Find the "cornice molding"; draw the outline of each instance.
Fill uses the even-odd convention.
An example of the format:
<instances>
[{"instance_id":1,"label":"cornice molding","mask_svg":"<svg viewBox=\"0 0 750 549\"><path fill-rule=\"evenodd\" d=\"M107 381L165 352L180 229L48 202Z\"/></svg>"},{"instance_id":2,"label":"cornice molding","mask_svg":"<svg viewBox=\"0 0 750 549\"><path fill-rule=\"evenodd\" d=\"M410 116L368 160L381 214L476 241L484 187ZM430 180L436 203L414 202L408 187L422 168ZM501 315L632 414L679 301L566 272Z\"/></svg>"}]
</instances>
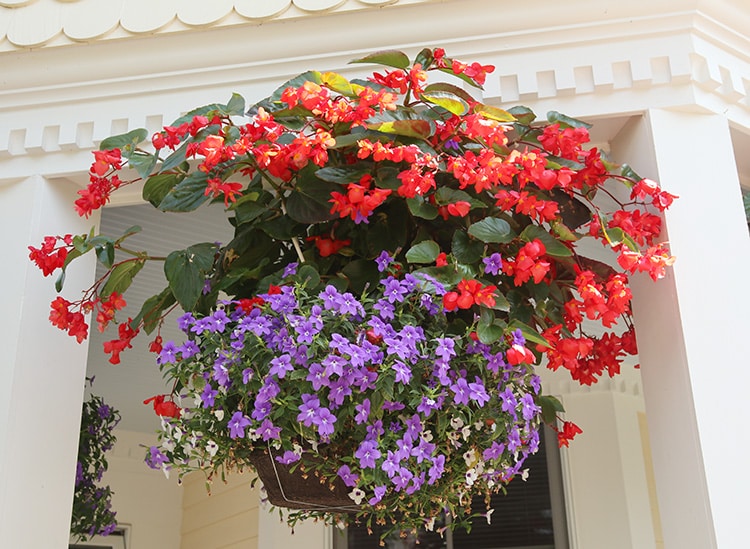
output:
<instances>
[{"instance_id":1,"label":"cornice molding","mask_svg":"<svg viewBox=\"0 0 750 549\"><path fill-rule=\"evenodd\" d=\"M423 44L442 45L455 57L497 65L485 86L483 100L500 105L527 103L541 114L551 109L589 118L635 115L649 108L672 108L725 114L736 129L750 134L750 12L742 19L733 11L721 12L713 7L737 5L737 0L711 4L713 11L701 10L647 13L642 0L633 0L633 15L623 12L602 20L580 10L561 19L559 12L537 17L534 28L508 24L508 18L524 22L523 8L509 6L499 24L476 16L483 8L495 13L493 0L462 0L468 16L455 13L455 2L400 1L368 3L381 5L380 10L342 12L325 17L271 22L251 28L236 26L121 40L104 40L88 45L0 55L9 69L0 82L0 157L4 167L0 179L20 178L35 172L54 177L78 173L89 164L90 151L104 136L142 126L154 132L194 105L226 100L234 90L252 101L266 95L287 78L314 66L341 72L348 76L363 74L365 67L347 65L348 60L366 52L392 47L414 52ZM388 36L362 32L362 26L389 29ZM582 9L587 0L579 0L573 4ZM402 17L392 17L397 6ZM686 4L668 0L666 4Z\"/></svg>"}]
</instances>

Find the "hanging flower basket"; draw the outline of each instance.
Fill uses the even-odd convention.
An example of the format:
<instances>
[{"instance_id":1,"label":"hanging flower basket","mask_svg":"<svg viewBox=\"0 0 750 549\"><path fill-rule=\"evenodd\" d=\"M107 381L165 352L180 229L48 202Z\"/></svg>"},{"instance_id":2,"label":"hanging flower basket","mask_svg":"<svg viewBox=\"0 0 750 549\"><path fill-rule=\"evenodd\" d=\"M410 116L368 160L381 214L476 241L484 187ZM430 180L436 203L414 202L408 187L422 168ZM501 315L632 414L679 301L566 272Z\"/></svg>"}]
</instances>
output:
<instances>
[{"instance_id":1,"label":"hanging flower basket","mask_svg":"<svg viewBox=\"0 0 750 549\"><path fill-rule=\"evenodd\" d=\"M446 511L454 528L470 522L472 496L495 494L523 470L526 457L537 450L539 425L544 421L558 430L561 445L581 430L569 420L558 424L561 403L542 391L536 367L563 368L584 385L618 373L624 356L636 353L627 275L641 271L659 280L673 260L659 237L662 211L676 198L631 170L608 161L596 148L586 148L589 125L553 111L542 121L526 106L505 110L479 102L468 90L480 88L493 67L451 59L439 48L422 50L412 61L402 52L380 52L355 61L387 67L363 81L328 72L309 71L287 82L268 98L247 109L241 96L193 110L148 139L145 129L104 139L91 167L91 182L74 205L81 215L89 215L122 186L144 179L143 198L162 212L191 212L207 202L221 203L236 233L229 243L199 242L161 258L127 246L138 226L119 236L91 235L48 237L30 256L47 275L92 249L108 272L76 302L59 297L52 304L51 322L80 340L87 336L86 312L93 311L102 330L112 323L130 283L147 261L163 261L167 287L142 305L139 315L118 325L118 337L104 344L114 364L140 331L158 334L150 345L174 390L148 400L163 419L160 444L149 449L150 465L182 475L200 469L209 477L250 467L260 472L272 503L297 509L290 521L309 516L384 524L393 529L429 527ZM185 342L163 342L157 332L167 314L180 306ZM307 504L311 484L336 497L325 510ZM609 261L586 257L585 241L609 249ZM587 321L600 324L601 336L587 334Z\"/></svg>"}]
</instances>

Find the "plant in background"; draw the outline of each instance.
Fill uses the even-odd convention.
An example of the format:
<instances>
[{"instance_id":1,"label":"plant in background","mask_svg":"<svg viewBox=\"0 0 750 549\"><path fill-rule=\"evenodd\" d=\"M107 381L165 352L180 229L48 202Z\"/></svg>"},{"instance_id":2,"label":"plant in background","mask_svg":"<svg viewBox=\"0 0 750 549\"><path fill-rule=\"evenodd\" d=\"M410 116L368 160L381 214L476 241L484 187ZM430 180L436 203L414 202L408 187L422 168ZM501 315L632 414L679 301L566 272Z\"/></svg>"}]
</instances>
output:
<instances>
[{"instance_id":1,"label":"plant in background","mask_svg":"<svg viewBox=\"0 0 750 549\"><path fill-rule=\"evenodd\" d=\"M101 397L91 395L83 404L76 471L75 488L70 531L72 537L79 541L85 541L95 535L105 536L111 534L117 526L116 513L111 508L111 500L112 492L109 486L101 486L102 477L108 467L106 453L113 447L116 440L113 431L121 419L119 412L106 404ZM93 377L88 380L93 385Z\"/></svg>"},{"instance_id":2,"label":"plant in background","mask_svg":"<svg viewBox=\"0 0 750 549\"><path fill-rule=\"evenodd\" d=\"M76 302L59 297L52 303L51 322L80 340L87 336L86 312L95 313L99 330L105 330L125 303L123 295L146 261L163 261L167 287L142 305L139 315L118 324L118 337L104 344L113 364L141 330L158 334L150 346L174 387L171 393L150 398L162 419L161 446L150 449L149 463L164 469L218 471L252 465L258 451L331 485L343 482L360 515L396 527L429 525L437 512L446 507L456 526L472 515L469 496L502 490L536 448L539 421L553 425L563 446L581 430L571 422L556 423L561 403L541 393L535 365L566 369L582 385L618 373L624 356L636 354L627 275L641 271L659 280L673 260L665 244L658 242L662 211L676 198L653 182L606 160L596 148L587 148L588 124L551 111L543 121L525 106L506 111L480 102L466 90L481 87L493 67L451 59L440 48L422 50L413 61L400 51L379 52L356 61L386 66L366 80L349 80L336 73L311 71L294 78L247 111L242 97L196 109L149 138L143 129L103 140L75 208L86 217L122 186L144 179L143 198L162 212L191 212L207 202L221 202L235 233L229 244L198 242L159 259L125 244L138 227L114 237L93 234L49 237L29 255L47 275L60 268L59 290L69 261L92 250L108 271ZM189 339L183 344L164 343L157 332L166 315L178 307L187 313L179 320Z\"/></svg>"}]
</instances>

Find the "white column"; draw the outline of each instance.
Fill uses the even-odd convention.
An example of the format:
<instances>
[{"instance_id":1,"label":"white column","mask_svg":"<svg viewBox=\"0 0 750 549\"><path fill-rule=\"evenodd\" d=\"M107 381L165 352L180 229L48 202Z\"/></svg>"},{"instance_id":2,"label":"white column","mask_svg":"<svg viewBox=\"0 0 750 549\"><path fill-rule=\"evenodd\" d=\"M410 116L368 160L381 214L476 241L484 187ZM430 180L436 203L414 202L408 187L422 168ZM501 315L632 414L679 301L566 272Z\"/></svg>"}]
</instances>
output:
<instances>
[{"instance_id":1,"label":"white column","mask_svg":"<svg viewBox=\"0 0 750 549\"><path fill-rule=\"evenodd\" d=\"M87 232L99 219L80 220L72 208L76 187L65 183L51 183L38 175L21 182L0 185L0 232L3 241L2 284L2 313L0 317L0 346L3 356L0 366L0 547L66 548L67 544L74 485L78 435L86 369L87 341L81 344L48 323L49 304L55 297L54 280L43 275L28 259L28 244L38 247L44 235ZM92 256L69 269L65 294L71 299L93 282L94 266Z\"/></svg>"},{"instance_id":2,"label":"white column","mask_svg":"<svg viewBox=\"0 0 750 549\"><path fill-rule=\"evenodd\" d=\"M681 197L665 215L664 239L668 239L677 261L667 277L655 284L645 277L634 277L634 307L647 412L665 544L666 549L747 548L747 496L750 491L750 476L746 472L750 447L747 424L747 394L750 387L750 364L746 344L750 336L748 278L750 270L750 241L741 204L739 183L727 119L718 115L654 110L625 128L612 147L616 159L630 159L637 172L660 181L664 189Z\"/></svg>"}]
</instances>

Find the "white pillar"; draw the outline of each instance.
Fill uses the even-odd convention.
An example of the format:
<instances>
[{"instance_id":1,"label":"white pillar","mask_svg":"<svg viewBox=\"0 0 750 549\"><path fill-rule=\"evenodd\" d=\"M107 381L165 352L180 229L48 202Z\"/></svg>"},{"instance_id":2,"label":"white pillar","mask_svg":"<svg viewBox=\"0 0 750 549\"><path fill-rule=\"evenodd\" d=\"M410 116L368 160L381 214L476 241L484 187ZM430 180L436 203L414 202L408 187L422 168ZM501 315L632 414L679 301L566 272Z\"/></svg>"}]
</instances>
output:
<instances>
[{"instance_id":1,"label":"white pillar","mask_svg":"<svg viewBox=\"0 0 750 549\"><path fill-rule=\"evenodd\" d=\"M666 549L747 548L747 496L750 492L750 476L746 472L750 447L747 424L747 394L750 387L750 362L745 342L750 337L748 277L750 270L750 241L741 202L738 177L727 120L720 115L654 110L627 126L613 143L615 160L629 159L641 175L659 180L664 189L681 197L665 215L665 235L677 260L665 279L655 284L645 277L633 277L634 307L642 368L642 375L664 538Z\"/></svg>"},{"instance_id":2,"label":"white pillar","mask_svg":"<svg viewBox=\"0 0 750 549\"><path fill-rule=\"evenodd\" d=\"M55 297L54 280L43 275L28 259L28 244L38 247L44 235L87 232L99 219L80 220L72 208L76 187L66 183L51 183L38 175L21 182L0 185L0 232L3 241L2 288L2 313L0 317L0 346L3 356L0 366L0 547L66 548L67 544L74 485L78 435L86 369L87 341L81 344L48 323L49 304ZM68 272L65 294L71 299L93 282L94 266L92 257L77 262Z\"/></svg>"}]
</instances>

